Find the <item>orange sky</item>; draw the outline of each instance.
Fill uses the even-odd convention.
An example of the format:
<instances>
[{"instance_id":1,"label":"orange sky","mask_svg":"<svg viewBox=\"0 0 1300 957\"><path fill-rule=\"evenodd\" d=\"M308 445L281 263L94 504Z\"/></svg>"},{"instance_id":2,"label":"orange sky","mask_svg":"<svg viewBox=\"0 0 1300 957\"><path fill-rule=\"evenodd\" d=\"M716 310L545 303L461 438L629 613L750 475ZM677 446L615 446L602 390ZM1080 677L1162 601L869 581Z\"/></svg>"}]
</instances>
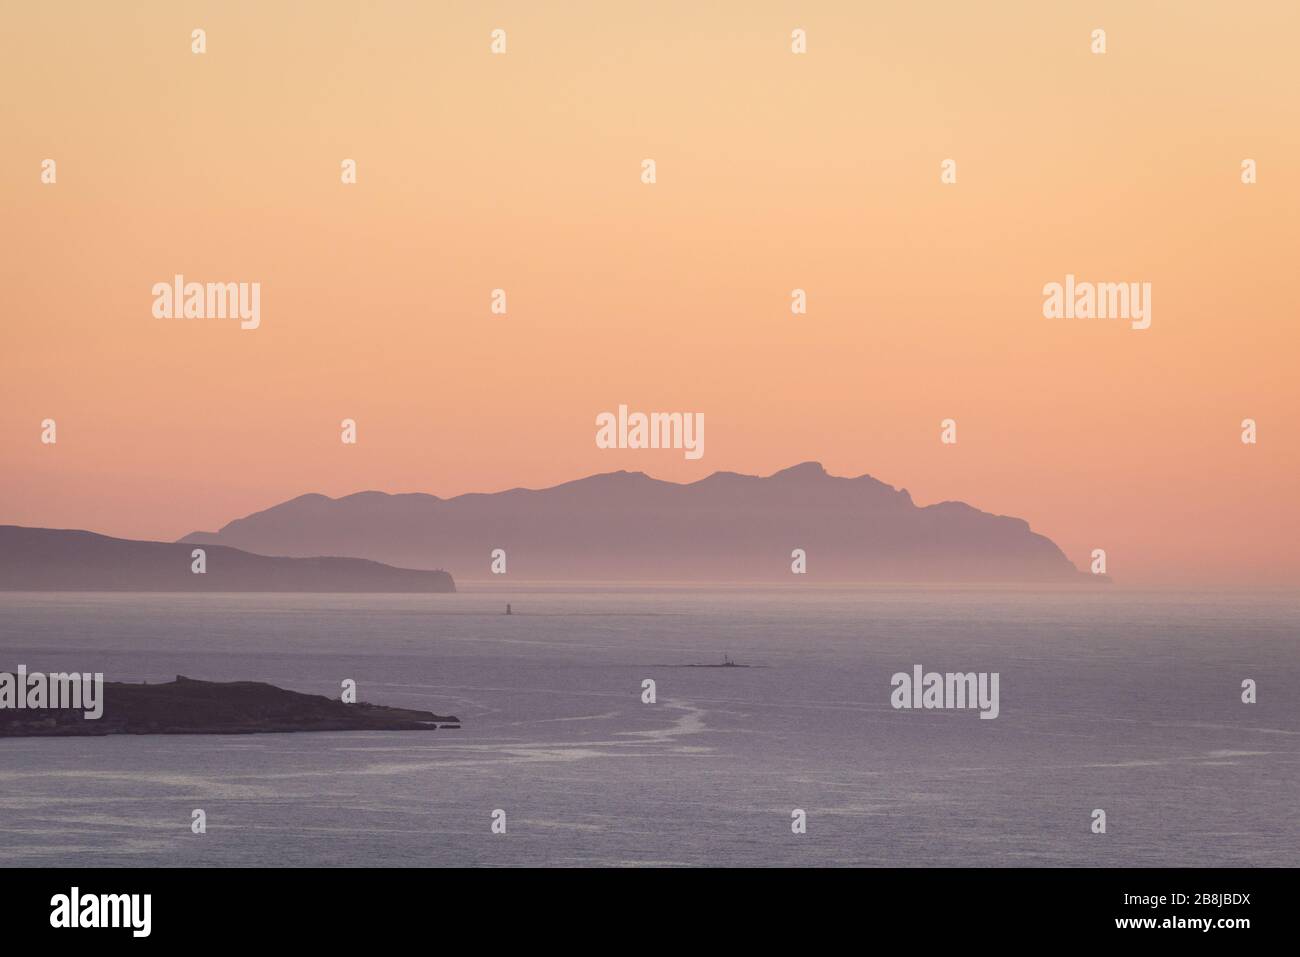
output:
<instances>
[{"instance_id":1,"label":"orange sky","mask_svg":"<svg viewBox=\"0 0 1300 957\"><path fill-rule=\"evenodd\" d=\"M1091 548L1104 547L1119 582L1300 583L1296 249L1300 249L1299 4L1033 3L191 3L10 5L0 32L0 287L5 291L0 386L0 522L84 528L127 537L175 539L311 490L337 495L368 488L447 494L558 482L620 467L687 481L720 469L766 473L806 459L908 488L919 504L952 498L1028 520L1084 568ZM193 280L262 282L262 327L152 318L150 286L178 272ZM678 451L599 451L594 416L623 402L635 409L704 412L707 454L690 462ZM1042 287L1069 272L1087 280L1152 282L1153 324L1042 318ZM957 419L958 445L939 444L939 421ZM789 314L793 288L808 290L809 315ZM338 441L342 418L358 420L359 445ZM808 55L788 52L792 28L808 30ZM494 287L508 291L508 316L488 313ZM1240 443L1239 422L1259 421L1259 445ZM488 53L492 28L508 31L508 54ZM58 445L40 444L41 419L58 421ZM340 184L342 159L357 159L359 184ZM939 163L957 160L958 184L940 185ZM1093 28L1107 29L1108 53L1088 52ZM1259 183L1240 183L1244 157L1258 160ZM192 28L207 29L208 53L190 53ZM39 182L44 158L58 161L58 184ZM657 160L658 184L638 180L645 157Z\"/></svg>"}]
</instances>

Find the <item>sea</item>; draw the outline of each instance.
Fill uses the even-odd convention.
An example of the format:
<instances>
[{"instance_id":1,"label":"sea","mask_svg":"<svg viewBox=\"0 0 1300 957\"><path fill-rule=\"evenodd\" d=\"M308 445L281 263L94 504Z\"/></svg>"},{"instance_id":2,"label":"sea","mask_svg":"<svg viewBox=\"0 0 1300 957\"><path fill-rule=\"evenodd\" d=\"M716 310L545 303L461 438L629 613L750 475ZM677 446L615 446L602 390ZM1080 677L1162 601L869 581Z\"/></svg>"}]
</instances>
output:
<instances>
[{"instance_id":1,"label":"sea","mask_svg":"<svg viewBox=\"0 0 1300 957\"><path fill-rule=\"evenodd\" d=\"M1300 850L1300 594L1287 592L1146 591L1113 587L506 587L466 584L457 595L0 593L0 670L103 672L107 681L252 680L335 698L351 678L361 700L457 716L460 730L25 739L0 739L0 863L13 866L977 866L1296 866ZM923 671L999 674L998 717L984 720L975 708L895 709L893 675ZM1255 703L1242 702L1245 682L1253 682ZM207 831L191 830L201 808Z\"/></svg>"}]
</instances>

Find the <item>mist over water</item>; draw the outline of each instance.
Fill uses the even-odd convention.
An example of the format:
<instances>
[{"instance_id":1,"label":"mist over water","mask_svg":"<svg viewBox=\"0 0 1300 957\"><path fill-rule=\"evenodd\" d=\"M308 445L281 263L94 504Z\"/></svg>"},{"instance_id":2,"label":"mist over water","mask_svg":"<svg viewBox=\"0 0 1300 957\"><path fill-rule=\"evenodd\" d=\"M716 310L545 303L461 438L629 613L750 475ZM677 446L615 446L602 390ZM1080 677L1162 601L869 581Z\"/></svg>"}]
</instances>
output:
<instances>
[{"instance_id":1,"label":"mist over water","mask_svg":"<svg viewBox=\"0 0 1300 957\"><path fill-rule=\"evenodd\" d=\"M1300 598L1293 593L1136 592L1117 589L768 588L470 589L454 595L278 595L0 594L0 670L103 671L107 681L252 680L335 697L344 678L356 679L360 699L460 716L461 731L0 739L0 857L20 865L474 865L678 864L747 865L1295 865L1300 862ZM927 671L1000 672L1000 717L981 721L977 711L897 711L890 707L890 676L919 664ZM1243 678L1259 684L1259 704L1240 703ZM808 811L808 834L791 834L793 808ZM1089 833L1092 809L1106 809L1107 834ZM207 811L207 834L189 832L192 809ZM641 704L642 679L656 680L658 703ZM489 832L496 807L507 811L508 834ZM684 667L720 663L725 655L750 668Z\"/></svg>"}]
</instances>

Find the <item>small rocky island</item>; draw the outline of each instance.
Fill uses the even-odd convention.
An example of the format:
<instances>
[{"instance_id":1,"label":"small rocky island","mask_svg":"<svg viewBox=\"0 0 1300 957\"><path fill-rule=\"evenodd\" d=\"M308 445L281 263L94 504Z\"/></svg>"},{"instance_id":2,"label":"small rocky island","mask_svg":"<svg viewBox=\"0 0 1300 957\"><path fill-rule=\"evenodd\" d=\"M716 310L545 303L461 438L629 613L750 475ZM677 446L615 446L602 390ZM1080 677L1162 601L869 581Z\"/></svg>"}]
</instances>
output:
<instances>
[{"instance_id":1,"label":"small rocky island","mask_svg":"<svg viewBox=\"0 0 1300 957\"><path fill-rule=\"evenodd\" d=\"M429 730L460 727L459 718L424 711L395 708L363 703L347 704L333 698L290 691L260 682L207 682L179 676L172 682L157 684L104 682L103 689L103 712L100 718L88 721L80 709L0 709L0 738L40 736L100 736L114 734L232 734L375 730Z\"/></svg>"}]
</instances>

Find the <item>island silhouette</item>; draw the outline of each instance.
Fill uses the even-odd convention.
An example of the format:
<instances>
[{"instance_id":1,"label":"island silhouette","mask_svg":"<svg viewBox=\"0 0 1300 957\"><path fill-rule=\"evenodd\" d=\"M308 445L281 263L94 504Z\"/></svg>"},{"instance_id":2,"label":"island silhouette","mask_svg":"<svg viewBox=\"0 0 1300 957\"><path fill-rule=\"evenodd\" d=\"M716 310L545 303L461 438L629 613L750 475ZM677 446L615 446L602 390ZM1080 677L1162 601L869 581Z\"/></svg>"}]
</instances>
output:
<instances>
[{"instance_id":1,"label":"island silhouette","mask_svg":"<svg viewBox=\"0 0 1300 957\"><path fill-rule=\"evenodd\" d=\"M430 494L365 491L338 498L309 493L231 522L215 532L194 532L180 540L189 545L224 545L273 556L344 555L411 568L443 568L460 580L492 580L492 553L502 550L509 581L650 581L711 583L813 580L832 583L889 582L1058 582L1099 580L1076 569L1057 545L1018 518L991 514L955 500L918 507L908 493L869 476L833 477L817 462L806 462L764 477L720 471L692 483L675 483L628 470L598 474L548 488L466 494L446 499ZM803 551L805 574L796 575L796 549Z\"/></svg>"},{"instance_id":2,"label":"island silhouette","mask_svg":"<svg viewBox=\"0 0 1300 957\"><path fill-rule=\"evenodd\" d=\"M291 691L260 682L209 682L178 676L173 682L155 683L104 682L103 715L88 721L80 710L61 708L0 709L0 737L28 737L101 736L116 734L229 734L380 730L430 730L461 727L459 718L425 711L382 706L361 702L346 704L337 699Z\"/></svg>"},{"instance_id":3,"label":"island silhouette","mask_svg":"<svg viewBox=\"0 0 1300 957\"><path fill-rule=\"evenodd\" d=\"M454 592L454 579L444 571L397 568L374 561L345 557L272 558L221 545L203 545L203 574L194 573L193 545L118 539L86 531L0 526L0 591L273 592Z\"/></svg>"}]
</instances>

